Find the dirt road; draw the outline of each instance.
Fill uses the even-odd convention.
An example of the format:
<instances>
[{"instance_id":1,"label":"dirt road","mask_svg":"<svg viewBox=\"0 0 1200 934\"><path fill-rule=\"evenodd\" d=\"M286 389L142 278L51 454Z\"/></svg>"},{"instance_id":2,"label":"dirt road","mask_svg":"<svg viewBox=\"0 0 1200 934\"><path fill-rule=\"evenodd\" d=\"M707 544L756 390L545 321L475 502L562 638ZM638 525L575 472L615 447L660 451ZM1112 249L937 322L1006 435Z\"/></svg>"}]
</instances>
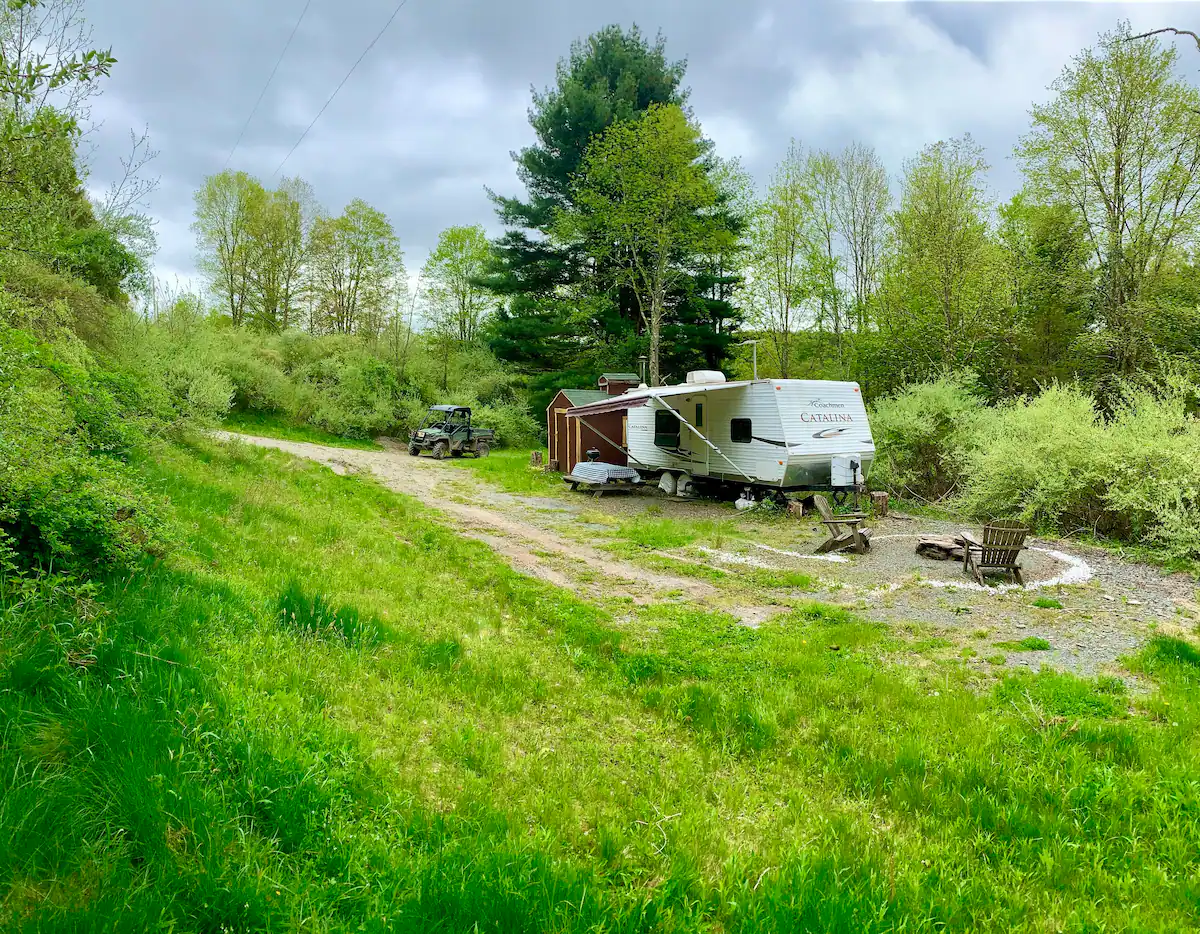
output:
<instances>
[{"instance_id":1,"label":"dirt road","mask_svg":"<svg viewBox=\"0 0 1200 934\"><path fill-rule=\"evenodd\" d=\"M811 522L758 523L715 504L644 495L612 500L595 509L590 497L520 496L501 492L469 470L392 450L356 450L219 432L219 437L286 452L324 464L339 473L362 472L400 493L411 495L450 518L453 529L487 544L516 569L600 602L622 600L640 605L675 601L726 612L752 627L811 598L841 604L936 648L933 654L977 669L1049 666L1085 674L1119 671L1121 658L1133 654L1151 633L1188 630L1200 615L1194 581L1074 543L1031 540L1022 560L1029 586L980 587L962 575L961 567L916 558L912 544L919 533L955 531L958 523L901 517L872 521L876 534L870 556L832 559L812 554L823 532ZM709 523L714 530L693 545L651 552L667 570L633 564L601 546L617 538L613 524L651 515ZM809 591L754 584L751 577L800 571L814 582ZM1012 650L1011 645L1029 637L1045 638L1053 649L1032 652ZM725 573L719 584L687 574L681 569L698 566ZM720 533L735 524L743 534Z\"/></svg>"},{"instance_id":2,"label":"dirt road","mask_svg":"<svg viewBox=\"0 0 1200 934\"><path fill-rule=\"evenodd\" d=\"M534 499L501 494L479 483L469 471L391 450L356 450L223 432L217 432L219 438L280 450L324 464L339 473L359 472L371 475L388 488L414 497L454 519L454 530L487 544L518 570L595 599L627 597L639 605L676 599L733 612L740 617L761 617L763 608L723 606L717 589L702 580L650 570L615 558L612 554L563 536L528 519Z\"/></svg>"}]
</instances>

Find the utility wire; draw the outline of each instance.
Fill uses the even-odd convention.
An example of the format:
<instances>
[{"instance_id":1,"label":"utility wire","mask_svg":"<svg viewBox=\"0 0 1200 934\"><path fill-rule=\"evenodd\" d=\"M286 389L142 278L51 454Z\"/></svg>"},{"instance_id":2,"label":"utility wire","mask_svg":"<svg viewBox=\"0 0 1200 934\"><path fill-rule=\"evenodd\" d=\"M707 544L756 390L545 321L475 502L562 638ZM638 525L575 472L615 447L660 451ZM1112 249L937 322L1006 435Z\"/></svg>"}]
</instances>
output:
<instances>
[{"instance_id":1,"label":"utility wire","mask_svg":"<svg viewBox=\"0 0 1200 934\"><path fill-rule=\"evenodd\" d=\"M223 170L228 167L247 130L276 74L297 32L311 5L312 0L307 0L299 17L296 21L287 40L272 70L240 132L223 166Z\"/></svg>"},{"instance_id":2,"label":"utility wire","mask_svg":"<svg viewBox=\"0 0 1200 934\"><path fill-rule=\"evenodd\" d=\"M293 146L272 175L277 176L284 165L300 145L309 133L357 68L382 37L395 19L408 0L400 0L389 18L361 54Z\"/></svg>"}]
</instances>

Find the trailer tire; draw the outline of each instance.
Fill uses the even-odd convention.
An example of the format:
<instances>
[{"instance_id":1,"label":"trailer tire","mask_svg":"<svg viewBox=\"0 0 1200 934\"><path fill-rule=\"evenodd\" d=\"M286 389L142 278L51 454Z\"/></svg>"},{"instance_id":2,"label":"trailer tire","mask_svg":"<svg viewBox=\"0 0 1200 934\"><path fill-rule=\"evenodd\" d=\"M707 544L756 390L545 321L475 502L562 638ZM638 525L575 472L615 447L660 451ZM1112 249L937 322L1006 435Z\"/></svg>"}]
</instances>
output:
<instances>
[{"instance_id":1,"label":"trailer tire","mask_svg":"<svg viewBox=\"0 0 1200 934\"><path fill-rule=\"evenodd\" d=\"M476 458L487 457L490 453L490 446L487 442L481 441L476 443L475 454Z\"/></svg>"},{"instance_id":2,"label":"trailer tire","mask_svg":"<svg viewBox=\"0 0 1200 934\"><path fill-rule=\"evenodd\" d=\"M434 445L431 452L432 456L435 460L441 460L445 458L447 451L447 447L446 443L442 441L438 441Z\"/></svg>"}]
</instances>

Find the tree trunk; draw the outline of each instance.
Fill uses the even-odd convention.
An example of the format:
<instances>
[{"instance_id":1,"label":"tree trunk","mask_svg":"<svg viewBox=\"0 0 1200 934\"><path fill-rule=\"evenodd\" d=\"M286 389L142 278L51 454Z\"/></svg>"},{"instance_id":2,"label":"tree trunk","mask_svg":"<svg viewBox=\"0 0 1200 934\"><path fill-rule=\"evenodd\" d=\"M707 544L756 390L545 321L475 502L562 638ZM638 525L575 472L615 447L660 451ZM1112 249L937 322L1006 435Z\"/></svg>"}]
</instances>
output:
<instances>
[{"instance_id":1,"label":"tree trunk","mask_svg":"<svg viewBox=\"0 0 1200 934\"><path fill-rule=\"evenodd\" d=\"M649 366L650 372L650 386L661 386L660 373L660 362L661 328L663 314L662 301L657 297L653 300L651 309Z\"/></svg>"}]
</instances>

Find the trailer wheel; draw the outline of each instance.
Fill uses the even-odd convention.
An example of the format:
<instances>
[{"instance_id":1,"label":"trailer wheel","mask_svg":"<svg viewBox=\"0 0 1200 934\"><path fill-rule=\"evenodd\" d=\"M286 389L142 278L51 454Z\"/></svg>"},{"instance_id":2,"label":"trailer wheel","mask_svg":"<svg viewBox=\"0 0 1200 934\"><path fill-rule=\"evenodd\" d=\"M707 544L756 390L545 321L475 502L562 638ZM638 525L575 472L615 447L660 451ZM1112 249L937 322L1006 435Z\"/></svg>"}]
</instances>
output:
<instances>
[{"instance_id":1,"label":"trailer wheel","mask_svg":"<svg viewBox=\"0 0 1200 934\"><path fill-rule=\"evenodd\" d=\"M480 440L476 445L475 452L475 456L478 458L487 457L490 452L490 447L488 443Z\"/></svg>"},{"instance_id":2,"label":"trailer wheel","mask_svg":"<svg viewBox=\"0 0 1200 934\"><path fill-rule=\"evenodd\" d=\"M409 456L418 456L420 452L420 447L414 443L410 443L407 449Z\"/></svg>"},{"instance_id":3,"label":"trailer wheel","mask_svg":"<svg viewBox=\"0 0 1200 934\"><path fill-rule=\"evenodd\" d=\"M447 451L447 444L443 441L439 441L434 444L431 452L434 459L436 460L440 460L445 458Z\"/></svg>"}]
</instances>

